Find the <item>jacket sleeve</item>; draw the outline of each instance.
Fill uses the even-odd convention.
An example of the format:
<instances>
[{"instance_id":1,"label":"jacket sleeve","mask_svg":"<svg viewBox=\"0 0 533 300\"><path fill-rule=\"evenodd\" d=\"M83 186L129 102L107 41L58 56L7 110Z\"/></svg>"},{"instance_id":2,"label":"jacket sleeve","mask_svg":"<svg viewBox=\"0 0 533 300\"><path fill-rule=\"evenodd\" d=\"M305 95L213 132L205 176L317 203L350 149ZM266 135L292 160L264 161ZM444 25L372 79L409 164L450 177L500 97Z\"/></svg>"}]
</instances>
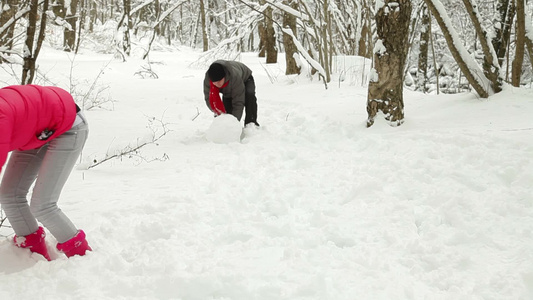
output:
<instances>
[{"instance_id":1,"label":"jacket sleeve","mask_svg":"<svg viewBox=\"0 0 533 300\"><path fill-rule=\"evenodd\" d=\"M210 80L209 80L207 72L206 73L203 84L204 99L207 107L212 111L209 100L210 90Z\"/></svg>"}]
</instances>

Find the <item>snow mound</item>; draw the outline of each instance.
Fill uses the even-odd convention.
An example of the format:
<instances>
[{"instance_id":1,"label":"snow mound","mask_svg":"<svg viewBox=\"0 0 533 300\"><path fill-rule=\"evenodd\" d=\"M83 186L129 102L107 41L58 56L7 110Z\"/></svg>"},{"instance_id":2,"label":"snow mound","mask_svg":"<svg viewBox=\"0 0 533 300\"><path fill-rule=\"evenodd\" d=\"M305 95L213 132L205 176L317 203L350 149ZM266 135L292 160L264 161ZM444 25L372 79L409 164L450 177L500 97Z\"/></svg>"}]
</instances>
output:
<instances>
[{"instance_id":1,"label":"snow mound","mask_svg":"<svg viewBox=\"0 0 533 300\"><path fill-rule=\"evenodd\" d=\"M224 114L215 118L206 133L206 137L208 141L221 144L229 143L234 142L239 142L241 137L242 131L242 127L240 123L233 115L229 114Z\"/></svg>"}]
</instances>

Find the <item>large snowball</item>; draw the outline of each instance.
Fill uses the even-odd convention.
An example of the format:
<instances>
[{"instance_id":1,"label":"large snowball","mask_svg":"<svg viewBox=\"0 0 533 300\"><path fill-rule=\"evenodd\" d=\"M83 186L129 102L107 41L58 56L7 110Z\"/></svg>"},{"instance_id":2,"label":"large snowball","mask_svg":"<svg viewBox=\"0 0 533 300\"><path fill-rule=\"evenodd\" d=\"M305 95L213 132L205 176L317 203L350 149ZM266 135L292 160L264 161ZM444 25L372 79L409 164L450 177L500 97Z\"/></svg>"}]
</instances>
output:
<instances>
[{"instance_id":1,"label":"large snowball","mask_svg":"<svg viewBox=\"0 0 533 300\"><path fill-rule=\"evenodd\" d=\"M235 142L240 142L242 131L242 127L240 123L233 115L229 114L224 114L215 118L206 133L206 137L208 141L221 144Z\"/></svg>"}]
</instances>

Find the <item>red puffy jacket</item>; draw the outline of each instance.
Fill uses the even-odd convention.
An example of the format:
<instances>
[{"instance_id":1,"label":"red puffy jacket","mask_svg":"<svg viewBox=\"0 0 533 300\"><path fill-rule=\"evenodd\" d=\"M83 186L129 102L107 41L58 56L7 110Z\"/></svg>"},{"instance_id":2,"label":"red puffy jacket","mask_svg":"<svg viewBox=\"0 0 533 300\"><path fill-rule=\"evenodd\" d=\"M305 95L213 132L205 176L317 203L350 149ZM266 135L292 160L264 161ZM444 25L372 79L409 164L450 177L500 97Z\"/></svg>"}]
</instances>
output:
<instances>
[{"instance_id":1,"label":"red puffy jacket","mask_svg":"<svg viewBox=\"0 0 533 300\"><path fill-rule=\"evenodd\" d=\"M5 163L9 152L13 150L26 150L39 148L56 137L69 130L73 125L76 115L76 105L71 95L66 91L57 87L52 87L32 85L17 85L5 87L0 89L0 169ZM43 140L38 138L45 130L52 133L49 137Z\"/></svg>"}]
</instances>

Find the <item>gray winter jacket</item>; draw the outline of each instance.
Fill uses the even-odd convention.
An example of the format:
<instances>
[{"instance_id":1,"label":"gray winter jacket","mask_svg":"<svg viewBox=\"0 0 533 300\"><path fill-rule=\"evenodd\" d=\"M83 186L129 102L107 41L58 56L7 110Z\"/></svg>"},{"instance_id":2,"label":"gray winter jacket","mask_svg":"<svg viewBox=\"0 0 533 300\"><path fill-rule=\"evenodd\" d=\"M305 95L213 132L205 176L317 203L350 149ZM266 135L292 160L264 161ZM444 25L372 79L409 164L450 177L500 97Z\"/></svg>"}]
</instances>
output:
<instances>
[{"instance_id":1,"label":"gray winter jacket","mask_svg":"<svg viewBox=\"0 0 533 300\"><path fill-rule=\"evenodd\" d=\"M245 83L253 73L245 64L235 61L218 60L214 62L222 65L226 74L225 79L228 84L226 87L220 89L220 91L223 95L223 99L231 99L232 107L231 114L237 118L240 122L243 113L245 102ZM204 93L206 104L210 110L211 108L209 103L210 83L208 73L206 71L204 82Z\"/></svg>"}]
</instances>

